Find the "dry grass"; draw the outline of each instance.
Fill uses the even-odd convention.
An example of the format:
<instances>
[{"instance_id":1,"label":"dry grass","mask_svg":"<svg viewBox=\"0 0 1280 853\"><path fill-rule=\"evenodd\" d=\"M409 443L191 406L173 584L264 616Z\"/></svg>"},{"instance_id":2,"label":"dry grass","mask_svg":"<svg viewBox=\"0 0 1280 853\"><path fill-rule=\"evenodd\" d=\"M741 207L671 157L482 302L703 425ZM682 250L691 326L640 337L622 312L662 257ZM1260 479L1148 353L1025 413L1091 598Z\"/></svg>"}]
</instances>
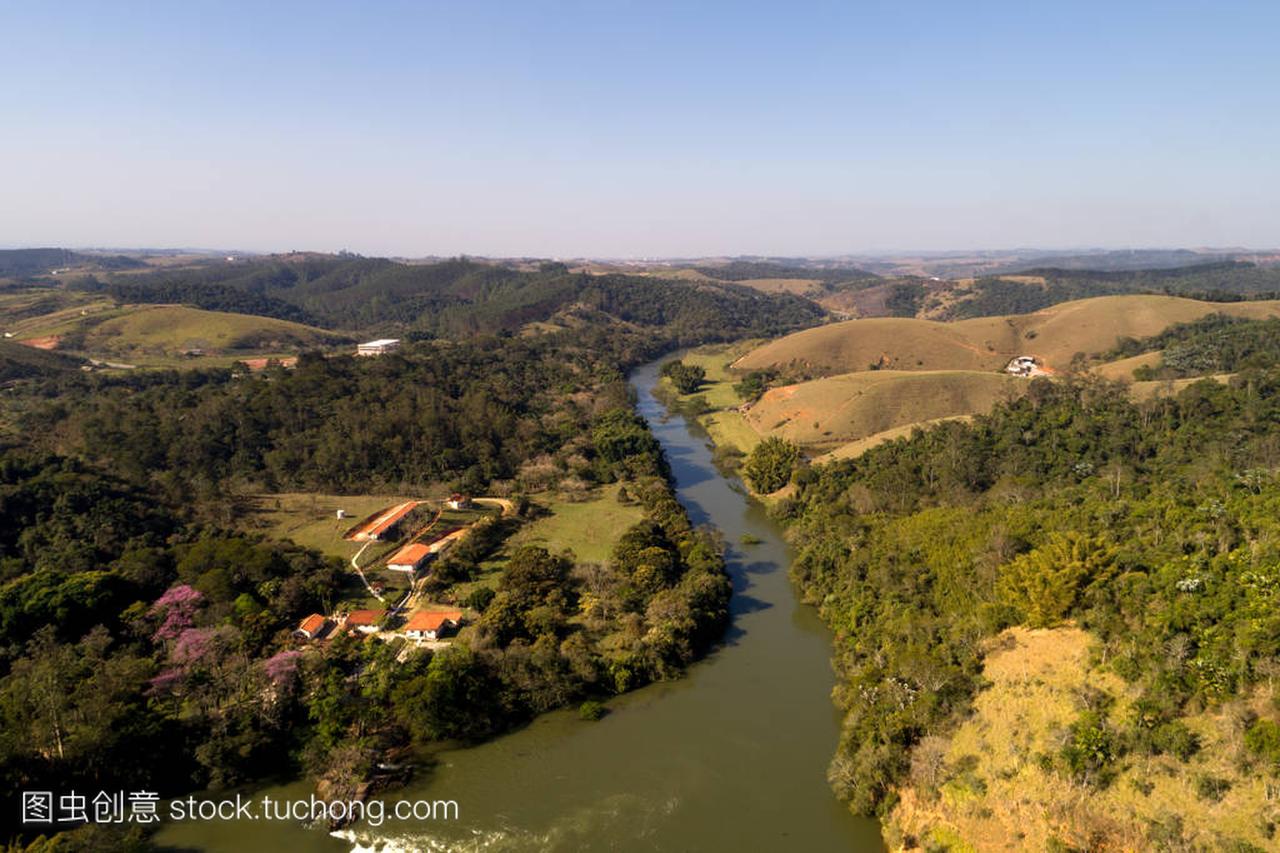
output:
<instances>
[{"instance_id":1,"label":"dry grass","mask_svg":"<svg viewBox=\"0 0 1280 853\"><path fill-rule=\"evenodd\" d=\"M735 368L746 370L785 366L794 363L805 365L820 375L866 371L876 364L896 370L999 370L1015 353L1016 335L1004 320L982 320L982 326L966 321L967 325L942 323L908 318L869 318L842 322L803 331L773 341L747 354L735 364Z\"/></svg>"},{"instance_id":2,"label":"dry grass","mask_svg":"<svg viewBox=\"0 0 1280 853\"><path fill-rule=\"evenodd\" d=\"M707 431L716 447L728 447L735 448L743 454L749 454L762 439L761 435L751 426L744 415L736 411L729 410L716 412L702 416L698 419L701 426Z\"/></svg>"},{"instance_id":3,"label":"dry grass","mask_svg":"<svg viewBox=\"0 0 1280 853\"><path fill-rule=\"evenodd\" d=\"M797 278L762 278L740 280L731 283L752 288L767 293L782 293L802 296L821 289L822 284L821 280Z\"/></svg>"},{"instance_id":4,"label":"dry grass","mask_svg":"<svg viewBox=\"0 0 1280 853\"><path fill-rule=\"evenodd\" d=\"M1179 379L1133 382L1129 391L1130 397L1137 401L1145 401L1158 397L1175 395L1194 383L1204 380L1209 380L1226 383L1235 374L1218 374L1206 377L1192 377Z\"/></svg>"},{"instance_id":5,"label":"dry grass","mask_svg":"<svg viewBox=\"0 0 1280 853\"><path fill-rule=\"evenodd\" d=\"M885 430L842 445L816 458L815 463L824 463L844 459L854 458L881 444L901 438L910 437L916 429L927 429L932 426L949 421L969 421L973 418L968 415L957 415L959 416L939 418L918 423L911 423Z\"/></svg>"},{"instance_id":6,"label":"dry grass","mask_svg":"<svg viewBox=\"0 0 1280 853\"><path fill-rule=\"evenodd\" d=\"M1162 361L1162 351L1156 350L1127 358L1105 363L1093 369L1093 373L1108 379L1133 381L1133 371L1140 367L1157 367Z\"/></svg>"},{"instance_id":7,"label":"dry grass","mask_svg":"<svg viewBox=\"0 0 1280 853\"><path fill-rule=\"evenodd\" d=\"M995 372L957 371L916 372L883 370L833 376L769 390L746 414L747 423L760 435L776 435L806 446L831 448L928 421L986 412L1002 399L1011 399L1024 392L1028 381Z\"/></svg>"},{"instance_id":8,"label":"dry grass","mask_svg":"<svg viewBox=\"0 0 1280 853\"><path fill-rule=\"evenodd\" d=\"M1090 663L1091 636L1078 628L1067 627L1047 630L1010 629L1002 634L986 661L984 673L990 684L975 700L974 713L945 739L929 739L917 749L916 767L936 767L920 749L943 754L942 769L933 775L919 771L888 819L894 835L914 838L919 847L948 841L954 849L993 850L1045 850L1054 838L1073 849L1118 850L1149 849L1148 825L1177 815L1182 821L1187 849L1221 849L1224 839L1245 841L1267 850L1274 844L1262 835L1263 817L1275 818L1261 777L1241 774L1235 762L1239 739L1235 709L1220 709L1188 718L1186 723L1204 739L1202 751L1185 764L1169 756L1126 756L1120 760L1118 777L1103 789L1076 784L1040 764L1040 755L1056 753L1063 732L1081 712L1080 697L1087 687L1104 691L1116 699L1108 714L1115 727L1129 726L1134 691L1117 676ZM1195 780L1206 773L1229 780L1232 786L1219 803L1196 795Z\"/></svg>"},{"instance_id":9,"label":"dry grass","mask_svg":"<svg viewBox=\"0 0 1280 853\"><path fill-rule=\"evenodd\" d=\"M1033 355L1058 370L1067 367L1075 353L1100 353L1112 348L1120 337L1142 338L1156 334L1173 324L1192 321L1213 312L1255 318L1280 316L1280 302L1209 303L1175 297L1140 295L1095 298L1064 303L1031 314L971 319L950 323L908 318L880 318L846 321L803 331L775 340L744 356L735 366L745 370L801 364L823 375L869 370L875 364L899 370L999 370L1015 355Z\"/></svg>"}]
</instances>

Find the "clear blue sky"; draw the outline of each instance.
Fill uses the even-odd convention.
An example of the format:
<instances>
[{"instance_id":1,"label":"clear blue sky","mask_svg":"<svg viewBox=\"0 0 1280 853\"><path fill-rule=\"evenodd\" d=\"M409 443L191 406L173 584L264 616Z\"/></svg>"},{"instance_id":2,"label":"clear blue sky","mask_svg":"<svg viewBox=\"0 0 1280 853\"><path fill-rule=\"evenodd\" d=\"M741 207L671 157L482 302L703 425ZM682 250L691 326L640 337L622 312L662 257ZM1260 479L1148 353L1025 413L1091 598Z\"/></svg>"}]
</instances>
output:
<instances>
[{"instance_id":1,"label":"clear blue sky","mask_svg":"<svg viewBox=\"0 0 1280 853\"><path fill-rule=\"evenodd\" d=\"M642 256L841 253L865 250L1101 246L1280 246L1280 3L1027 2L549 3L11 3L0 1L0 245L193 246L268 250L349 248L364 253Z\"/></svg>"}]
</instances>

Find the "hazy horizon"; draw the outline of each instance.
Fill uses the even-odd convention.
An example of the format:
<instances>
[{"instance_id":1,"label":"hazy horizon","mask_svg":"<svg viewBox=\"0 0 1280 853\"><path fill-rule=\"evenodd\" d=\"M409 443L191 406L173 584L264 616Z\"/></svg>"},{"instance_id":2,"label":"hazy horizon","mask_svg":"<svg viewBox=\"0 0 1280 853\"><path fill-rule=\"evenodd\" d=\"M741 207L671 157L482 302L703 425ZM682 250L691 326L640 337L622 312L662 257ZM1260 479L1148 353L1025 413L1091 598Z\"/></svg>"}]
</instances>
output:
<instances>
[{"instance_id":1,"label":"hazy horizon","mask_svg":"<svg viewBox=\"0 0 1280 853\"><path fill-rule=\"evenodd\" d=\"M745 255L818 257L1012 249L897 249L902 246L1006 246L1046 250L1280 246L1280 168L1271 146L1280 126L1280 57L1271 45L1280 9L1249 4L1084 4L1031 10L1020 4L805 4L774 8L728 4L494 4L350 7L316 3L290 5L184 4L180 7L70 5L0 9L8 50L0 59L1 163L0 245L210 247L259 253L300 250L403 256L674 258Z\"/></svg>"},{"instance_id":2,"label":"hazy horizon","mask_svg":"<svg viewBox=\"0 0 1280 853\"><path fill-rule=\"evenodd\" d=\"M1062 256L1186 251L1211 256L1217 254L1280 254L1280 248L1265 246L1012 246L1008 247L872 249L827 253L784 253L768 254L753 252L688 255L615 255L569 254L558 255L529 253L508 255L459 252L443 252L416 254L394 253L363 253L344 247L312 247L296 246L259 250L229 247L119 245L115 246L55 244L0 244L0 250L57 249L102 254L115 253L145 255L243 255L253 257L293 254L336 254L345 251L361 256L416 260L464 257L497 261L527 259L550 260L582 260L602 262L686 262L720 258L801 259L811 261L854 259L948 258L970 256L1034 255L1042 253L1047 257Z\"/></svg>"}]
</instances>

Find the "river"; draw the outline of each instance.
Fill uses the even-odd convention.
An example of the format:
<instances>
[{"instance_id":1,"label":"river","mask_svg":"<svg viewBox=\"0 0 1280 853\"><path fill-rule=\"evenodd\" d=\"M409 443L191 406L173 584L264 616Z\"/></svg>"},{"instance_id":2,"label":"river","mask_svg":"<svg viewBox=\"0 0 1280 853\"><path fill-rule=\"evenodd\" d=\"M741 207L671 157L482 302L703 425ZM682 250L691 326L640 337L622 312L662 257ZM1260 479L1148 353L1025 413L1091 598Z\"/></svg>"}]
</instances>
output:
<instances>
[{"instance_id":1,"label":"river","mask_svg":"<svg viewBox=\"0 0 1280 853\"><path fill-rule=\"evenodd\" d=\"M718 474L702 431L679 416L667 419L664 406L652 396L659 366L654 362L632 375L641 413L649 422L671 461L679 497L695 524L715 525L729 541L728 565L733 581L732 622L722 645L677 681L653 685L609 701L611 713L599 722L583 722L570 710L545 715L522 729L479 746L442 753L439 765L406 788L390 792L385 799L455 800L460 810L457 821L357 825L340 839L290 823L239 822L170 824L156 840L175 849L236 853L252 850L287 850L293 853L354 851L706 850L883 851L877 823L855 818L832 796L824 775L838 739L838 718L829 696L835 680L829 664L831 637L812 609L799 605L786 571L792 557L777 525L731 481ZM305 799L311 786L297 783L254 793ZM740 545L744 533L758 538L760 544Z\"/></svg>"}]
</instances>

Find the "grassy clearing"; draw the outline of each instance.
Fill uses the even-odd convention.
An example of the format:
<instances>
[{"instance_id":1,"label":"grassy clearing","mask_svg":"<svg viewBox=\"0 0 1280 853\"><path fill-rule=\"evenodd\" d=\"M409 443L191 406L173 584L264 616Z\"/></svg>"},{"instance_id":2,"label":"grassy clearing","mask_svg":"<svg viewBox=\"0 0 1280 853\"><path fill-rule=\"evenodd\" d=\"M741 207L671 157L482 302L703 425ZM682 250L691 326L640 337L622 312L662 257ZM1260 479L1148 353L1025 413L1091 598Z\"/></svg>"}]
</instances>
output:
<instances>
[{"instance_id":1,"label":"grassy clearing","mask_svg":"<svg viewBox=\"0 0 1280 853\"><path fill-rule=\"evenodd\" d=\"M85 350L92 352L105 352L120 355L173 355L189 349L221 350L225 349L266 350L319 345L334 342L338 339L330 333L301 324L270 318L206 310L174 305L139 306L95 325L86 335Z\"/></svg>"},{"instance_id":2,"label":"grassy clearing","mask_svg":"<svg viewBox=\"0 0 1280 853\"><path fill-rule=\"evenodd\" d=\"M941 423L954 420L965 421L972 420L971 416L963 415L959 416L939 418L922 422L902 425L842 445L816 458L815 463L824 463L844 459L854 458L881 444L901 438L910 437L916 429L924 430Z\"/></svg>"},{"instance_id":3,"label":"grassy clearing","mask_svg":"<svg viewBox=\"0 0 1280 853\"><path fill-rule=\"evenodd\" d=\"M256 496L249 499L245 527L273 538L291 540L302 546L348 560L363 543L347 542L342 539L343 534L357 521L393 504L403 501L404 497L364 495L347 496L303 493L285 493ZM335 512L342 508L349 517L338 520Z\"/></svg>"},{"instance_id":4,"label":"grassy clearing","mask_svg":"<svg viewBox=\"0 0 1280 853\"><path fill-rule=\"evenodd\" d=\"M1105 363L1094 368L1093 373L1108 379L1133 381L1133 371L1144 366L1155 367L1159 366L1163 357L1162 351L1156 350L1127 358Z\"/></svg>"},{"instance_id":5,"label":"grassy clearing","mask_svg":"<svg viewBox=\"0 0 1280 853\"><path fill-rule=\"evenodd\" d=\"M736 284L768 293L783 293L797 295L804 295L821 289L823 281L815 279L793 278L762 278L758 279L747 279L734 282Z\"/></svg>"},{"instance_id":6,"label":"grassy clearing","mask_svg":"<svg viewBox=\"0 0 1280 853\"><path fill-rule=\"evenodd\" d=\"M762 439L738 410L745 400L734 390L734 385L742 380L743 372L732 369L734 362L760 345L760 341L741 341L729 344L715 344L696 348L685 353L682 359L685 363L700 366L706 371L706 378L702 387L697 393L681 398L667 379L661 380L665 396L704 414L695 417L699 424L706 429L716 447L734 448L746 454Z\"/></svg>"},{"instance_id":7,"label":"grassy clearing","mask_svg":"<svg viewBox=\"0 0 1280 853\"><path fill-rule=\"evenodd\" d=\"M1187 724L1202 737L1203 749L1185 764L1172 756L1127 755L1120 759L1118 776L1105 787L1084 786L1044 767L1041 756L1056 754L1067 727L1079 716L1086 686L1104 691L1116 700L1106 714L1116 729L1130 726L1134 715L1129 687L1117 675L1090 663L1091 635L1072 627L1045 630L1011 629L1000 636L987 658L984 673L991 685L976 698L974 712L947 739L932 738L917 748L912 780L889 817L890 837L915 839L915 847L929 848L950 842L952 849L1056 849L1152 849L1151 827L1181 821L1184 849L1236 849L1225 842L1246 842L1260 849L1273 849L1274 842L1263 835L1263 826L1275 817L1273 805L1266 800L1266 781L1256 774L1242 774L1235 761L1240 736L1237 720L1241 708L1222 708L1187 718ZM1230 782L1229 790L1217 803L1196 793L1196 781L1207 774ZM942 762L922 760L925 754L941 754Z\"/></svg>"},{"instance_id":8,"label":"grassy clearing","mask_svg":"<svg viewBox=\"0 0 1280 853\"><path fill-rule=\"evenodd\" d=\"M762 439L760 435L748 422L745 416L736 411L720 411L701 416L698 421L708 433L716 447L727 447L736 449L744 454L749 454Z\"/></svg>"},{"instance_id":9,"label":"grassy clearing","mask_svg":"<svg viewBox=\"0 0 1280 853\"><path fill-rule=\"evenodd\" d=\"M1225 383L1229 381L1234 374L1217 374L1204 377L1191 377L1178 379L1141 381L1132 383L1129 393L1131 398L1137 401L1145 401L1158 397L1176 395L1189 386L1203 380L1209 380Z\"/></svg>"},{"instance_id":10,"label":"grassy clearing","mask_svg":"<svg viewBox=\"0 0 1280 853\"><path fill-rule=\"evenodd\" d=\"M622 504L618 500L619 484L611 484L600 488L590 500L575 502L552 498L537 497L532 503L551 513L526 524L509 539L503 551L504 555L514 548L523 545L539 545L553 552L571 550L578 560L600 562L607 560L614 544L625 530L644 518L644 509L637 503Z\"/></svg>"},{"instance_id":11,"label":"grassy clearing","mask_svg":"<svg viewBox=\"0 0 1280 853\"><path fill-rule=\"evenodd\" d=\"M684 363L702 367L706 372L706 378L698 393L679 398L696 406L701 399L706 408L721 409L736 407L743 402L741 397L733 390L733 386L742 379L742 374L731 369L731 365L742 356L761 344L759 340L702 346L687 352L680 358ZM660 381L670 395L676 395L674 388L666 378Z\"/></svg>"}]
</instances>

